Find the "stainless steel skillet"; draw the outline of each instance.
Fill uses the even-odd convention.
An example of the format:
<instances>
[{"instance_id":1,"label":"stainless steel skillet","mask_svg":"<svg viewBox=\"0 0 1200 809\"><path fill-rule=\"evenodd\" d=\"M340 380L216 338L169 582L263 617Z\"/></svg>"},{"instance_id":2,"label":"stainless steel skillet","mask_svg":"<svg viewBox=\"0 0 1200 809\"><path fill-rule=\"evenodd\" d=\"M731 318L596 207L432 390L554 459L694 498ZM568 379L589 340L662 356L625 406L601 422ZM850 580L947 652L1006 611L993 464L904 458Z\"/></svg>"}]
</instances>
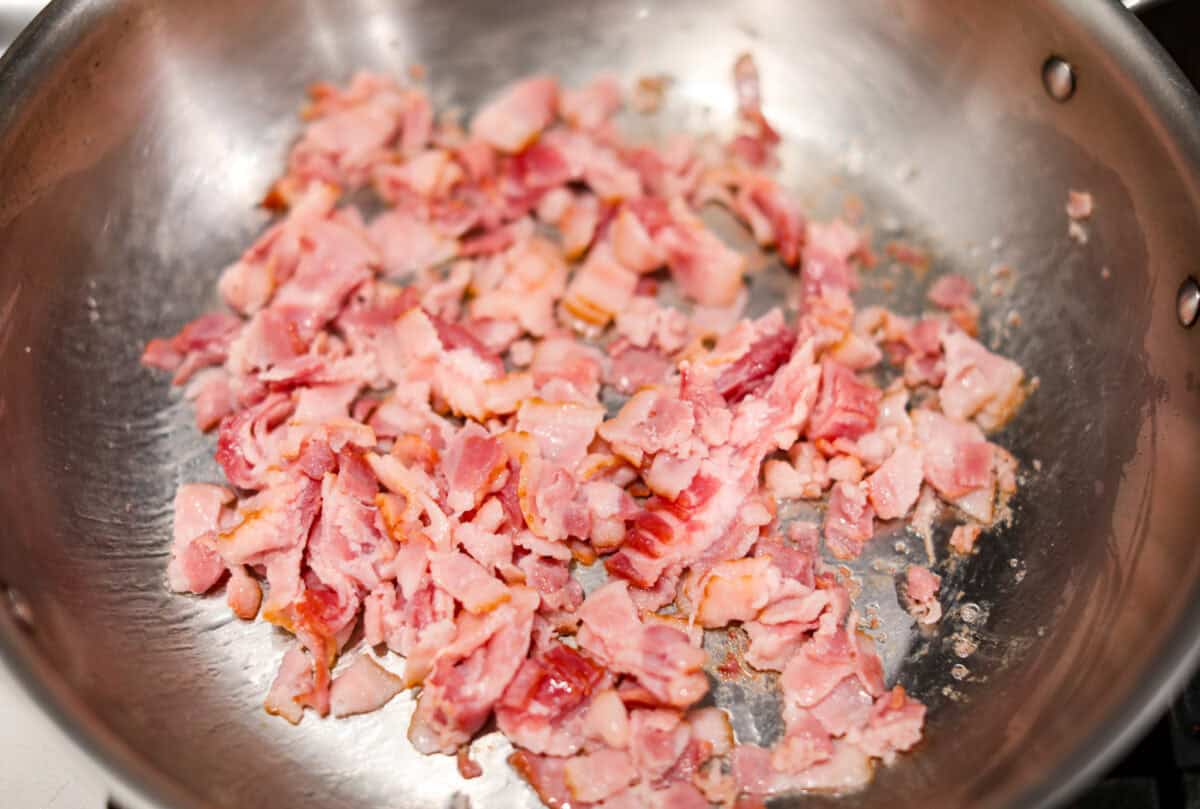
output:
<instances>
[{"instance_id":1,"label":"stainless steel skillet","mask_svg":"<svg viewBox=\"0 0 1200 809\"><path fill-rule=\"evenodd\" d=\"M295 105L309 81L345 78L359 66L402 72L412 61L426 64L437 97L470 108L509 79L541 69L575 82L601 69L676 77L659 129L720 127L734 110L728 71L738 52L753 50L764 78L768 113L789 142L788 178L816 211L835 212L849 193L861 197L881 239L902 238L931 248L936 270L966 271L986 289L988 334L1042 381L1006 437L1029 473L1012 527L986 539L984 553L950 575L956 597L937 636L913 633L878 580L890 671L933 708L923 749L836 806L1013 807L1052 805L1073 792L1157 715L1191 664L1198 641L1200 358L1176 311L1179 286L1200 269L1200 101L1128 12L1104 0L859 0L738 3L518 2L82 0L53 3L0 62L0 550L0 578L19 607L0 616L2 658L111 776L115 795L126 807L417 807L449 805L461 793L476 807L536 805L503 764L503 748L482 742L483 779L460 782L450 761L417 757L402 735L409 704L399 700L378 716L286 728L257 709L283 646L267 627L229 621L223 604L169 596L162 584L172 493L178 481L217 477L206 441L192 432L186 409L136 364L142 343L211 306L214 275L265 222L254 206L296 132ZM1087 188L1098 201L1086 246L1066 238L1065 189ZM1075 90L1061 101L1047 93L1042 67L1054 55L1070 64ZM990 269L1003 262L1017 270L1012 290L992 297ZM741 712L745 733L770 733L766 707ZM889 297L898 308L916 308L924 285L910 282Z\"/></svg>"}]
</instances>

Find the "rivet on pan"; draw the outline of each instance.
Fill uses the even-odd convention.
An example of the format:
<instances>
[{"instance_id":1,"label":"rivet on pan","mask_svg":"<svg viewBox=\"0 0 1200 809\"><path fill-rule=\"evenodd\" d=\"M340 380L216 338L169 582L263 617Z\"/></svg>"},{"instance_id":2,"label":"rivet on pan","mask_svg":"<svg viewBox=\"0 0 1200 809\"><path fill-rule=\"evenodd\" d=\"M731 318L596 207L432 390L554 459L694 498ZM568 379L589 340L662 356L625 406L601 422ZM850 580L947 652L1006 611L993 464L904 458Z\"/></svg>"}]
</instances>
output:
<instances>
[{"instance_id":1,"label":"rivet on pan","mask_svg":"<svg viewBox=\"0 0 1200 809\"><path fill-rule=\"evenodd\" d=\"M3 595L3 603L21 626L28 631L33 629L34 619L32 608L25 596L18 590L10 586L0 583L0 591Z\"/></svg>"},{"instance_id":2,"label":"rivet on pan","mask_svg":"<svg viewBox=\"0 0 1200 809\"><path fill-rule=\"evenodd\" d=\"M1186 328L1192 327L1200 315L1200 285L1195 278L1189 276L1182 283L1177 294L1177 314L1180 324Z\"/></svg>"},{"instance_id":3,"label":"rivet on pan","mask_svg":"<svg viewBox=\"0 0 1200 809\"><path fill-rule=\"evenodd\" d=\"M1042 75L1044 87L1052 99L1059 102L1065 102L1071 98L1076 88L1076 79L1074 69L1070 64L1060 57L1052 56L1046 60L1043 66Z\"/></svg>"}]
</instances>

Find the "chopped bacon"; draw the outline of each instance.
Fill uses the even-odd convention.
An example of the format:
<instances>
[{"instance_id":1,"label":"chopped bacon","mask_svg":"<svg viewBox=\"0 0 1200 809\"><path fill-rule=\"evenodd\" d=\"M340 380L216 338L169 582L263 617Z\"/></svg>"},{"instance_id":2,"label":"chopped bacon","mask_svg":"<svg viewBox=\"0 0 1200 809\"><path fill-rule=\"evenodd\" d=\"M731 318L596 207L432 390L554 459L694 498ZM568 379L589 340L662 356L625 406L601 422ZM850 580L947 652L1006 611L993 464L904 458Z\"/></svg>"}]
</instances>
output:
<instances>
[{"instance_id":1,"label":"chopped bacon","mask_svg":"<svg viewBox=\"0 0 1200 809\"><path fill-rule=\"evenodd\" d=\"M821 387L807 433L813 439L859 438L875 425L881 393L878 389L861 381L851 370L833 361L824 361L821 365Z\"/></svg>"},{"instance_id":2,"label":"chopped bacon","mask_svg":"<svg viewBox=\"0 0 1200 809\"><path fill-rule=\"evenodd\" d=\"M627 787L638 779L638 772L629 753L620 750L602 749L593 753L577 756L566 761L564 776L567 788L574 800L584 803L592 803L604 800Z\"/></svg>"},{"instance_id":3,"label":"chopped bacon","mask_svg":"<svg viewBox=\"0 0 1200 809\"><path fill-rule=\"evenodd\" d=\"M226 568L221 558L205 540L218 532L227 506L235 499L233 492L223 487L206 484L185 484L177 490L174 503L174 536L171 558L167 573L170 586L176 592L204 593L213 587L224 573Z\"/></svg>"},{"instance_id":4,"label":"chopped bacon","mask_svg":"<svg viewBox=\"0 0 1200 809\"><path fill-rule=\"evenodd\" d=\"M875 701L868 724L852 735L852 742L868 755L879 757L886 763L892 763L896 753L909 750L919 742L926 709L924 705L908 697L903 687L898 685L890 691L879 696Z\"/></svg>"},{"instance_id":5,"label":"chopped bacon","mask_svg":"<svg viewBox=\"0 0 1200 809\"><path fill-rule=\"evenodd\" d=\"M756 557L718 563L710 570L696 577L692 586L685 584L684 591L693 605L692 614L695 621L705 628L723 627L734 621L746 621L755 617L768 602L780 585L780 574L768 557Z\"/></svg>"},{"instance_id":6,"label":"chopped bacon","mask_svg":"<svg viewBox=\"0 0 1200 809\"><path fill-rule=\"evenodd\" d=\"M232 488L191 483L178 489L168 582L173 590L204 594L222 583L233 615L266 621L294 636L264 703L268 711L298 723L306 709L342 716L378 710L403 688L421 686L407 736L419 752L456 755L463 778L481 774L469 744L491 720L518 749L509 760L548 805L617 809L703 809L711 803L748 808L788 792L851 790L920 740L926 707L884 682L883 664L853 607L854 583L821 565L821 543L836 559L858 557L882 520L904 519L931 545L933 520L943 503L962 517L950 547L966 555L1018 486L1017 459L984 436L1010 418L1027 392L1022 369L974 340L981 310L963 276L943 275L928 291L933 313L902 316L875 305L855 312L859 270L875 262L857 214L821 223L805 219L795 192L776 178L778 134L765 119L758 69L747 54L734 67L739 118L731 141L678 133L655 143L629 141L617 126L622 90L610 76L564 90L550 77L533 77L497 92L465 129L453 111L437 117L424 91L365 73L344 86L314 85L305 129L263 204L282 213L222 275L217 290L235 314L207 314L144 349L143 364L173 372L201 430L216 427L216 459ZM740 624L748 644L717 668L723 677L777 671L785 730L770 749L735 743L730 720L720 709L694 707L707 694L705 631ZM730 212L800 277L777 309L750 319L749 257L699 216L710 202ZM914 565L897 584L898 596L919 622L934 622L940 613L938 576ZM585 595L583 570L601 561L611 580ZM794 518L790 500L820 501L824 519ZM361 186L383 203L367 223L357 205ZM892 243L891 257L928 266L929 255ZM400 678L373 656L385 650L404 657ZM1090 197L1071 193L1071 218L1090 214Z\"/></svg>"},{"instance_id":7,"label":"chopped bacon","mask_svg":"<svg viewBox=\"0 0 1200 809\"><path fill-rule=\"evenodd\" d=\"M245 566L236 565L230 568L230 579L226 586L227 603L238 618L247 621L253 620L258 614L262 601L262 590L258 581L246 571Z\"/></svg>"},{"instance_id":8,"label":"chopped bacon","mask_svg":"<svg viewBox=\"0 0 1200 809\"><path fill-rule=\"evenodd\" d=\"M622 102L620 87L615 77L608 75L599 75L581 89L563 89L559 97L559 114L573 127L586 130L594 130L605 124L620 108Z\"/></svg>"},{"instance_id":9,"label":"chopped bacon","mask_svg":"<svg viewBox=\"0 0 1200 809\"><path fill-rule=\"evenodd\" d=\"M704 225L698 217L684 210L682 204L677 200L672 203L671 214L674 221L655 236L656 244L664 251L672 277L685 295L706 306L724 306L732 303L742 288L742 279L747 267L747 258L730 248Z\"/></svg>"},{"instance_id":10,"label":"chopped bacon","mask_svg":"<svg viewBox=\"0 0 1200 809\"><path fill-rule=\"evenodd\" d=\"M201 368L221 364L225 361L230 344L242 325L239 319L225 313L216 312L203 315L186 325L174 337L153 339L147 344L140 361L147 366L176 372L172 384L181 385L185 383Z\"/></svg>"},{"instance_id":11,"label":"chopped bacon","mask_svg":"<svg viewBox=\"0 0 1200 809\"><path fill-rule=\"evenodd\" d=\"M864 543L874 535L874 510L868 502L867 487L862 484L840 482L833 487L829 500L824 527L826 546L835 557L842 559L856 558L861 554Z\"/></svg>"},{"instance_id":12,"label":"chopped bacon","mask_svg":"<svg viewBox=\"0 0 1200 809\"><path fill-rule=\"evenodd\" d=\"M545 650L526 660L500 699L496 711L498 725L505 735L527 749L537 753L561 756L572 755L583 746L585 729L589 715L589 697L605 675L603 670L587 656L555 641Z\"/></svg>"},{"instance_id":13,"label":"chopped bacon","mask_svg":"<svg viewBox=\"0 0 1200 809\"><path fill-rule=\"evenodd\" d=\"M922 454L916 447L906 444L898 447L867 480L870 500L877 517L884 520L903 518L916 502L923 479Z\"/></svg>"},{"instance_id":14,"label":"chopped bacon","mask_svg":"<svg viewBox=\"0 0 1200 809\"><path fill-rule=\"evenodd\" d=\"M991 493L993 448L974 424L949 418L930 410L913 411L912 418L918 440L922 446L924 478L946 499L954 500L984 487Z\"/></svg>"},{"instance_id":15,"label":"chopped bacon","mask_svg":"<svg viewBox=\"0 0 1200 809\"><path fill-rule=\"evenodd\" d=\"M436 585L459 601L468 612L479 614L490 612L510 599L510 590L467 555L455 552L430 554L430 576Z\"/></svg>"},{"instance_id":16,"label":"chopped bacon","mask_svg":"<svg viewBox=\"0 0 1200 809\"><path fill-rule=\"evenodd\" d=\"M438 232L433 226L401 210L392 210L377 217L371 224L369 229L370 237L379 250L384 274L395 279L402 279L457 257L459 247L458 242L455 238Z\"/></svg>"},{"instance_id":17,"label":"chopped bacon","mask_svg":"<svg viewBox=\"0 0 1200 809\"><path fill-rule=\"evenodd\" d=\"M683 707L695 703L707 690L707 682L700 668L705 658L704 652L692 646L683 632L663 625L644 625L639 619L625 582L612 581L590 595L579 609L582 624L578 637L580 646L613 670L632 675L663 704Z\"/></svg>"},{"instance_id":18,"label":"chopped bacon","mask_svg":"<svg viewBox=\"0 0 1200 809\"><path fill-rule=\"evenodd\" d=\"M628 306L633 297L637 281L636 274L619 263L605 250L598 248L592 250L569 284L563 299L564 308L578 318L593 325L604 326Z\"/></svg>"},{"instance_id":19,"label":"chopped bacon","mask_svg":"<svg viewBox=\"0 0 1200 809\"><path fill-rule=\"evenodd\" d=\"M938 394L942 408L949 417L960 419L973 419L985 430L998 430L1012 415L1023 400L1026 393L1023 385L1024 373L1019 365L989 351L974 339L959 331L952 331L941 336L946 358L946 375Z\"/></svg>"},{"instance_id":20,"label":"chopped bacon","mask_svg":"<svg viewBox=\"0 0 1200 809\"><path fill-rule=\"evenodd\" d=\"M956 526L952 532L949 542L950 547L956 552L963 555L968 555L973 552L974 548L982 529L981 525L974 523L969 523L962 525Z\"/></svg>"},{"instance_id":21,"label":"chopped bacon","mask_svg":"<svg viewBox=\"0 0 1200 809\"><path fill-rule=\"evenodd\" d=\"M909 611L921 624L932 624L941 619L942 607L936 597L942 579L923 566L912 565L907 568L906 579L906 590Z\"/></svg>"},{"instance_id":22,"label":"chopped bacon","mask_svg":"<svg viewBox=\"0 0 1200 809\"><path fill-rule=\"evenodd\" d=\"M1092 215L1094 208L1094 203L1092 195L1088 192L1084 191L1077 191L1072 189L1068 191L1068 199L1065 208L1070 219L1076 221L1086 219Z\"/></svg>"},{"instance_id":23,"label":"chopped bacon","mask_svg":"<svg viewBox=\"0 0 1200 809\"><path fill-rule=\"evenodd\" d=\"M314 180L341 186L354 187L366 182L372 165L388 159L388 150L402 133L404 142L412 146L422 145L429 135L428 102L419 91L403 89L390 78L367 73L358 73L344 92L328 85L316 85L312 90L313 101L307 112L310 121L299 142L294 145L288 159L288 175L275 184L269 199L289 202Z\"/></svg>"},{"instance_id":24,"label":"chopped bacon","mask_svg":"<svg viewBox=\"0 0 1200 809\"><path fill-rule=\"evenodd\" d=\"M471 134L485 141L493 147L503 152L516 153L528 146L554 119L559 93L557 81L548 77L535 77L512 85L477 113L471 124Z\"/></svg>"},{"instance_id":25,"label":"chopped bacon","mask_svg":"<svg viewBox=\"0 0 1200 809\"><path fill-rule=\"evenodd\" d=\"M717 391L729 404L734 404L766 387L775 371L790 358L798 338L792 330L785 327L771 334L765 335L750 346L749 350L721 372L715 382Z\"/></svg>"},{"instance_id":26,"label":"chopped bacon","mask_svg":"<svg viewBox=\"0 0 1200 809\"><path fill-rule=\"evenodd\" d=\"M970 281L962 275L950 274L941 277L933 284L927 296L930 301L940 308L951 310L971 304L974 293L974 287Z\"/></svg>"},{"instance_id":27,"label":"chopped bacon","mask_svg":"<svg viewBox=\"0 0 1200 809\"><path fill-rule=\"evenodd\" d=\"M403 690L403 680L384 669L369 654L361 654L346 670L334 678L330 689L330 703L333 716L340 717L372 712L381 708Z\"/></svg>"},{"instance_id":28,"label":"chopped bacon","mask_svg":"<svg viewBox=\"0 0 1200 809\"><path fill-rule=\"evenodd\" d=\"M476 424L467 424L450 441L442 457L441 471L445 478L447 505L457 514L475 509L489 493L495 491L502 482L507 469L507 460L500 442Z\"/></svg>"},{"instance_id":29,"label":"chopped bacon","mask_svg":"<svg viewBox=\"0 0 1200 809\"><path fill-rule=\"evenodd\" d=\"M453 753L482 726L523 661L529 646L533 614L539 599L532 591L514 588L510 601L483 615L461 614L457 620L458 629L453 642L439 650L434 657L430 673L426 678L409 731L410 740L418 751Z\"/></svg>"}]
</instances>

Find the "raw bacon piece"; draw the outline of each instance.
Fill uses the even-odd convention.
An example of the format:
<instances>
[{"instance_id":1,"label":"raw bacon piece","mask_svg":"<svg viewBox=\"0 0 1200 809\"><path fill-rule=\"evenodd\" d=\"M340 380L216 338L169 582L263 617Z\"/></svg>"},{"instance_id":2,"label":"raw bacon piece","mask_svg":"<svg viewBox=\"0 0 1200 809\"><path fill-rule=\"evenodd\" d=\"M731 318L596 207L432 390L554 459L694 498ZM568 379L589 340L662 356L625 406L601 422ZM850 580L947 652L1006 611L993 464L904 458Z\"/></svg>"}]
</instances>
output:
<instances>
[{"instance_id":1,"label":"raw bacon piece","mask_svg":"<svg viewBox=\"0 0 1200 809\"><path fill-rule=\"evenodd\" d=\"M242 325L236 317L223 313L210 313L201 316L183 327L178 334L170 338L157 338L149 341L141 357L142 365L176 372L172 382L177 385L185 384L200 368L222 364L227 356L230 344Z\"/></svg>"},{"instance_id":2,"label":"raw bacon piece","mask_svg":"<svg viewBox=\"0 0 1200 809\"><path fill-rule=\"evenodd\" d=\"M554 641L547 649L526 660L501 697L496 710L497 722L502 732L521 746L536 753L560 756L573 755L583 747L585 727L589 721L589 699L604 677L604 670L585 655Z\"/></svg>"},{"instance_id":3,"label":"raw bacon piece","mask_svg":"<svg viewBox=\"0 0 1200 809\"><path fill-rule=\"evenodd\" d=\"M705 658L704 652L692 646L683 632L663 625L644 625L639 620L625 582L612 581L590 595L578 611L582 622L578 637L580 646L613 670L631 675L663 704L682 707L695 703L707 690L707 681L699 669Z\"/></svg>"},{"instance_id":4,"label":"raw bacon piece","mask_svg":"<svg viewBox=\"0 0 1200 809\"><path fill-rule=\"evenodd\" d=\"M177 592L189 592L201 594L211 589L225 572L225 565L219 555L204 540L215 535L220 529L222 514L235 498L234 493L223 487L206 484L185 484L177 490L174 503L174 537L167 575L171 589Z\"/></svg>"},{"instance_id":5,"label":"raw bacon piece","mask_svg":"<svg viewBox=\"0 0 1200 809\"><path fill-rule=\"evenodd\" d=\"M471 123L471 134L503 152L516 153L525 148L553 121L559 93L557 81L548 77L535 77L518 83L505 90L495 99L480 110Z\"/></svg>"},{"instance_id":6,"label":"raw bacon piece","mask_svg":"<svg viewBox=\"0 0 1200 809\"><path fill-rule=\"evenodd\" d=\"M941 336L946 358L946 375L939 392L942 409L948 416L958 419L973 419L985 430L998 430L1011 416L1024 399L1026 392L1023 386L1024 372L1016 363L990 352L979 343L960 331L953 331Z\"/></svg>"},{"instance_id":7,"label":"raw bacon piece","mask_svg":"<svg viewBox=\"0 0 1200 809\"><path fill-rule=\"evenodd\" d=\"M917 501L923 479L922 455L919 449L908 444L897 447L890 457L867 479L870 500L877 517L884 520L903 518Z\"/></svg>"},{"instance_id":8,"label":"raw bacon piece","mask_svg":"<svg viewBox=\"0 0 1200 809\"><path fill-rule=\"evenodd\" d=\"M985 490L990 501L993 481L993 447L985 440L981 431L973 423L948 418L931 410L917 410L912 415L916 436L922 447L924 477L942 496L949 500L960 498L980 489Z\"/></svg>"},{"instance_id":9,"label":"raw bacon piece","mask_svg":"<svg viewBox=\"0 0 1200 809\"><path fill-rule=\"evenodd\" d=\"M832 361L823 361L821 365L821 387L807 433L810 438L832 440L839 438L855 439L870 431L876 422L881 394L879 390L863 382L848 368Z\"/></svg>"},{"instance_id":10,"label":"raw bacon piece","mask_svg":"<svg viewBox=\"0 0 1200 809\"><path fill-rule=\"evenodd\" d=\"M919 623L932 624L941 619L942 608L937 598L937 593L942 579L922 566L913 565L908 568L906 575L906 592L908 603L908 610Z\"/></svg>"},{"instance_id":11,"label":"raw bacon piece","mask_svg":"<svg viewBox=\"0 0 1200 809\"><path fill-rule=\"evenodd\" d=\"M599 75L580 89L563 89L559 97L559 112L562 118L574 127L586 130L594 130L605 124L621 107L621 90L616 78L610 75Z\"/></svg>"},{"instance_id":12,"label":"raw bacon piece","mask_svg":"<svg viewBox=\"0 0 1200 809\"><path fill-rule=\"evenodd\" d=\"M419 751L426 753L453 753L481 727L522 663L529 647L533 614L539 601L537 595L529 590L514 588L510 601L481 616L466 613L458 617L458 628L454 641L437 652L417 704L409 732L410 740Z\"/></svg>"},{"instance_id":13,"label":"raw bacon piece","mask_svg":"<svg viewBox=\"0 0 1200 809\"><path fill-rule=\"evenodd\" d=\"M828 504L824 526L826 546L834 556L840 559L854 559L861 554L863 546L874 534L874 511L868 500L866 485L842 482L834 485Z\"/></svg>"},{"instance_id":14,"label":"raw bacon piece","mask_svg":"<svg viewBox=\"0 0 1200 809\"><path fill-rule=\"evenodd\" d=\"M372 712L381 708L404 689L400 678L382 668L370 655L362 654L343 672L333 679L330 692L330 703L333 716L340 717Z\"/></svg>"}]
</instances>

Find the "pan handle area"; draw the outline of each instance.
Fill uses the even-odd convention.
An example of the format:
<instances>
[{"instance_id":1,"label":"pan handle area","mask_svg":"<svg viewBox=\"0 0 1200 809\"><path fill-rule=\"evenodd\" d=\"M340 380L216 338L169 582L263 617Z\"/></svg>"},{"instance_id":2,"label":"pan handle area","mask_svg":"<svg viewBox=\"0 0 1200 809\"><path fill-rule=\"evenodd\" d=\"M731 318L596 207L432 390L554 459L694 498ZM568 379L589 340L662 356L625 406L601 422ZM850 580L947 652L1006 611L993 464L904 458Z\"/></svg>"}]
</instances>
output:
<instances>
[{"instance_id":1,"label":"pan handle area","mask_svg":"<svg viewBox=\"0 0 1200 809\"><path fill-rule=\"evenodd\" d=\"M1128 10L1136 14L1141 14L1155 7L1169 3L1175 0L1122 0L1124 6Z\"/></svg>"}]
</instances>

